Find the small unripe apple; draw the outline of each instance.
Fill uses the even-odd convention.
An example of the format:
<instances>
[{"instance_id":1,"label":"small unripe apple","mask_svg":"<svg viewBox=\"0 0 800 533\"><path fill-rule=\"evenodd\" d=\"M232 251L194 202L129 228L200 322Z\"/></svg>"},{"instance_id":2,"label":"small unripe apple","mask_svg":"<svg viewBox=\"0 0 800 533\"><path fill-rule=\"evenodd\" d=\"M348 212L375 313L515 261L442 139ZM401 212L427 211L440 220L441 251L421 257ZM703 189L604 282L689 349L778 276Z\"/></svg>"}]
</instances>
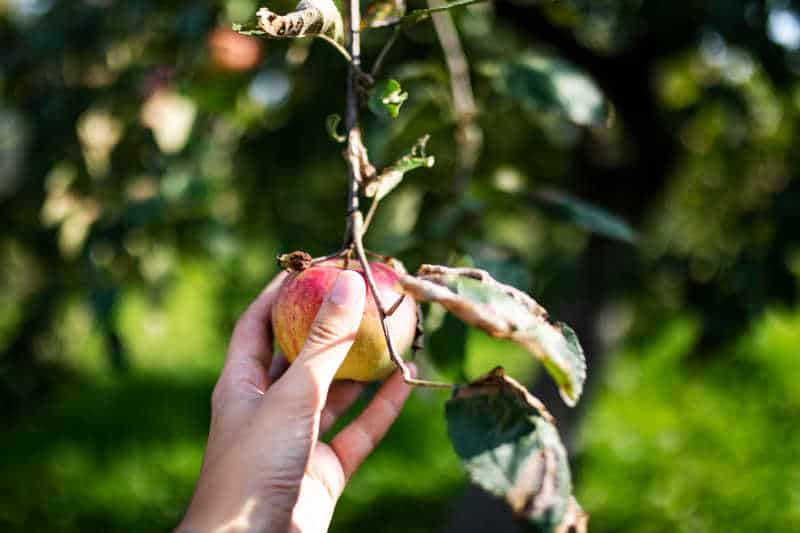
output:
<instances>
[{"instance_id":1,"label":"small unripe apple","mask_svg":"<svg viewBox=\"0 0 800 533\"><path fill-rule=\"evenodd\" d=\"M334 259L289 275L279 290L273 309L272 320L276 341L290 363L297 357L305 342L312 324L324 299L331 289L343 267L343 261ZM396 367L390 358L381 324L378 310L371 292L367 286L364 314L353 345L336 374L336 379L347 379L366 382L386 379ZM416 330L417 314L416 304L410 296L406 296L395 311L386 321L396 353L401 354L411 347ZM381 263L370 263L372 274L383 305L390 308L401 296L398 283L399 275L390 267ZM356 262L350 261L350 269L362 273L361 268Z\"/></svg>"}]
</instances>

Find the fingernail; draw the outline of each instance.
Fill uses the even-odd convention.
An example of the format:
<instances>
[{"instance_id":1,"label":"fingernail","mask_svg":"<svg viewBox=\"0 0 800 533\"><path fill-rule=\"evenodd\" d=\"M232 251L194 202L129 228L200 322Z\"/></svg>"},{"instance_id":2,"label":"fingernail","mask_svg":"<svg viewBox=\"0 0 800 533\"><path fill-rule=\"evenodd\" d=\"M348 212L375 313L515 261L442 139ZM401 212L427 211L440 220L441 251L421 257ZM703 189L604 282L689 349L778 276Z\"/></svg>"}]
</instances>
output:
<instances>
[{"instance_id":1,"label":"fingernail","mask_svg":"<svg viewBox=\"0 0 800 533\"><path fill-rule=\"evenodd\" d=\"M364 282L360 275L354 272L348 271L343 271L338 277L329 295L329 300L333 303L340 306L348 306L356 304L360 296L359 291L362 287Z\"/></svg>"},{"instance_id":2,"label":"fingernail","mask_svg":"<svg viewBox=\"0 0 800 533\"><path fill-rule=\"evenodd\" d=\"M407 362L406 364L412 377L417 377L417 366L412 362Z\"/></svg>"}]
</instances>

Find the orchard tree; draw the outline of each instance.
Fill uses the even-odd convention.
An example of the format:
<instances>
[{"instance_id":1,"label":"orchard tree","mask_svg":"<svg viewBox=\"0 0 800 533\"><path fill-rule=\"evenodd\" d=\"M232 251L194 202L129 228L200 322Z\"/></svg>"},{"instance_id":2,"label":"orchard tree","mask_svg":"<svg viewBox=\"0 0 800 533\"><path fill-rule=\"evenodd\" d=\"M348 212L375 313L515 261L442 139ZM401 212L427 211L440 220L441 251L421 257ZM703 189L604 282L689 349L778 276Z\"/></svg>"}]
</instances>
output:
<instances>
[{"instance_id":1,"label":"orchard tree","mask_svg":"<svg viewBox=\"0 0 800 533\"><path fill-rule=\"evenodd\" d=\"M467 61L448 10L480 1L468 0L446 4L431 0L428 8L407 12L403 0L376 0L362 17L360 2L345 2L344 18L332 0L300 0L294 11L281 15L264 6L256 14L257 22L233 27L242 34L275 39L317 37L332 45L348 64L343 132L339 132L340 116L332 113L326 122L332 140L343 143L348 178L343 220L346 228L341 248L317 259L302 250L280 255L278 264L291 273L278 297L273 325L277 341L290 361L296 356L325 293L335 280L336 270L352 268L362 273L369 290L368 308L354 345L336 377L368 381L385 378L395 366L409 385L454 389L445 411L450 439L472 481L506 501L515 514L543 532L586 531L588 518L573 496L567 453L556 429L555 420L543 403L499 367L469 384L452 384L413 378L401 354L412 345L414 352L424 347L424 325L421 302L440 306L469 326L480 328L493 337L514 340L536 357L555 381L566 404L573 407L580 398L586 376L584 352L573 330L564 323L551 321L547 311L528 294L494 279L487 271L468 267L424 264L411 276L399 260L365 248L364 239L380 202L401 183L406 172L435 165L434 156L426 154L427 135L420 138L407 154L382 169L372 165L358 119L364 108L379 116L397 119L409 95L396 79L382 77L382 70L401 28L433 18L439 39L446 56L457 123L458 159L454 179L457 184L469 179L480 152L482 133L473 121L476 111ZM578 122L602 120L604 108L601 96L581 76L567 72L562 77L565 87L553 87L552 98L581 100L569 108ZM601 211L566 201L552 192L542 199L571 208L582 216L593 217L610 232L626 233L628 228ZM361 52L361 31L392 27L380 52L367 70ZM555 60L538 64L530 57L527 72L524 61L510 69L509 84L528 84L536 68L568 71L568 66ZM360 208L363 198L371 201L365 216Z\"/></svg>"}]
</instances>

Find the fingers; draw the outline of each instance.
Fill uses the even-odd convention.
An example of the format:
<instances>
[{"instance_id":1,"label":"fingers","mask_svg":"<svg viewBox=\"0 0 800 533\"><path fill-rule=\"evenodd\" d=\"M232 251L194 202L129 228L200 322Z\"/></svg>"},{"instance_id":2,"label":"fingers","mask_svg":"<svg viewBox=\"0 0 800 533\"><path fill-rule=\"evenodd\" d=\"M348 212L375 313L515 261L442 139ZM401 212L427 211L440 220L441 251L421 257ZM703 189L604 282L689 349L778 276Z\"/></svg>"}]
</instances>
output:
<instances>
[{"instance_id":1,"label":"fingers","mask_svg":"<svg viewBox=\"0 0 800 533\"><path fill-rule=\"evenodd\" d=\"M375 448L398 416L404 403L411 391L411 387L405 384L400 372L396 371L382 386L364 411L350 424L341 431L331 442L331 447L339 458L345 477L349 478L365 459ZM416 371L415 367L411 363L407 364L414 375Z\"/></svg>"},{"instance_id":2,"label":"fingers","mask_svg":"<svg viewBox=\"0 0 800 533\"><path fill-rule=\"evenodd\" d=\"M288 405L309 405L314 412L321 411L334 375L345 358L352 345L359 327L365 305L366 289L363 277L356 272L344 270L340 273L330 292L321 306L311 327L304 346L291 366L277 382L275 394L289 395L285 399ZM300 403L291 403L297 399Z\"/></svg>"},{"instance_id":3,"label":"fingers","mask_svg":"<svg viewBox=\"0 0 800 533\"><path fill-rule=\"evenodd\" d=\"M272 356L272 337L269 325L269 318L272 304L287 273L282 272L271 282L249 306L239 319L232 335L224 367L215 391L216 396L224 395L216 391L218 390L234 394L242 393L248 396L261 396L270 383L266 371L270 367Z\"/></svg>"},{"instance_id":4,"label":"fingers","mask_svg":"<svg viewBox=\"0 0 800 533\"><path fill-rule=\"evenodd\" d=\"M320 423L320 434L322 435L330 429L336 421L352 404L359 396L364 388L364 384L352 381L341 381L333 383L328 393L326 404L321 414Z\"/></svg>"},{"instance_id":5,"label":"fingers","mask_svg":"<svg viewBox=\"0 0 800 533\"><path fill-rule=\"evenodd\" d=\"M268 381L271 383L279 379L290 365L284 354L279 351L272 355L273 356L268 372Z\"/></svg>"}]
</instances>

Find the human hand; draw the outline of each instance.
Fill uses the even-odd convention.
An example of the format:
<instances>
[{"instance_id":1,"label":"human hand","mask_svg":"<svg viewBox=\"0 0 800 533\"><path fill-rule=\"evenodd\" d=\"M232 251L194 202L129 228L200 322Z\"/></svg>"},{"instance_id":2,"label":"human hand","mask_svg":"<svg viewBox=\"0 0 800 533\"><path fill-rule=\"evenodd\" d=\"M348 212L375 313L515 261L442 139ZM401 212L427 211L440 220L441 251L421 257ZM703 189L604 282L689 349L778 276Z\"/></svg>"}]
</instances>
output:
<instances>
[{"instance_id":1,"label":"human hand","mask_svg":"<svg viewBox=\"0 0 800 533\"><path fill-rule=\"evenodd\" d=\"M359 395L364 385L353 382L332 382L336 372L351 347L360 323L365 303L365 283L361 274L343 270L319 311L302 350L288 370L284 358L273 358L271 329L269 323L272 304L285 275L281 274L265 289L240 318L232 336L225 365L212 395L212 410L209 437L204 461L191 504L179 528L178 532L233 531L283 532L287 531L318 532L327 531L335 505L348 479L374 448L397 417L410 391L398 371L384 383L364 411L333 438L329 445L319 441L319 435L325 432Z\"/></svg>"}]
</instances>

